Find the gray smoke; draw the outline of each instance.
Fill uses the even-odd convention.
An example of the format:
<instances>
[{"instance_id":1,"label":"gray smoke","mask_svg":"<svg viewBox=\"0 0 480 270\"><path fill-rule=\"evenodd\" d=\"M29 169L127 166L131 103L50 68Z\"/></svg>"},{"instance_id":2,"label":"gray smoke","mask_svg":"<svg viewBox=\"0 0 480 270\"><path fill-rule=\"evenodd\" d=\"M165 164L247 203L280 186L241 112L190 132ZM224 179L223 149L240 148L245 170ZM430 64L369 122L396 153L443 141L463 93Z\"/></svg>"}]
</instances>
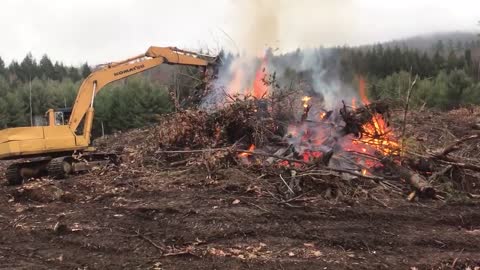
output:
<instances>
[{"instance_id":1,"label":"gray smoke","mask_svg":"<svg viewBox=\"0 0 480 270\"><path fill-rule=\"evenodd\" d=\"M322 45L317 43L320 37L324 36L327 41L340 35L347 35L349 25L348 21L338 19L344 16L353 14L347 7L351 6L349 0L324 1L306 0L293 1L283 0L249 0L232 2L231 16L234 23L234 31L231 35L239 51L239 56L225 65L220 69L218 79L214 84L214 91L205 99L205 104L218 104L224 97L224 91L231 92L238 92L251 85L260 62L258 56L263 55L267 47L278 53L296 48L300 44L309 44L311 40L312 45L317 46ZM286 84L291 83L282 76L289 70L294 70L298 72L312 72L311 84L311 90L323 97L325 108L331 108L338 105L341 100L350 101L354 91L339 80L337 72L325 71L322 63L323 59L331 56L329 50L302 49L295 54L287 53L285 57L276 55L272 59L267 57L268 67L268 73L276 72L280 83ZM232 85L232 80L239 79L234 75L241 69L241 82L233 85L241 85L240 89L225 89Z\"/></svg>"}]
</instances>

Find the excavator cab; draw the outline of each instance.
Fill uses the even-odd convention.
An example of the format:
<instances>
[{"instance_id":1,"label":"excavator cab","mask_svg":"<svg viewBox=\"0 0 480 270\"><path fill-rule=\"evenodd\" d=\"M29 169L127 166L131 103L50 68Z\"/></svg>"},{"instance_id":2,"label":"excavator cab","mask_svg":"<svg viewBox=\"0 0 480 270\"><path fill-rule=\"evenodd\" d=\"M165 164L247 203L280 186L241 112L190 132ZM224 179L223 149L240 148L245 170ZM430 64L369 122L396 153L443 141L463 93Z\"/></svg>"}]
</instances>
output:
<instances>
[{"instance_id":1,"label":"excavator cab","mask_svg":"<svg viewBox=\"0 0 480 270\"><path fill-rule=\"evenodd\" d=\"M71 114L72 112L72 108L60 108L58 109L49 109L46 114L46 115L48 122L48 126L52 126L67 125Z\"/></svg>"}]
</instances>

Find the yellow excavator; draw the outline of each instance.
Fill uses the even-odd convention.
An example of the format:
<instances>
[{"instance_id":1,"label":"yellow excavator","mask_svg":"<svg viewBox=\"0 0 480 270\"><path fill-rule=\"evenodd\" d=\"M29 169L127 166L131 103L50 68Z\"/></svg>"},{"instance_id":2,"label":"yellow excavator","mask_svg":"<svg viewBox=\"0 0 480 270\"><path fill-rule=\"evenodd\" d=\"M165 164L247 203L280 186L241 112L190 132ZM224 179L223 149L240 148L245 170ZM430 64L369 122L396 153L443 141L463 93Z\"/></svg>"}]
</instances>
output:
<instances>
[{"instance_id":1,"label":"yellow excavator","mask_svg":"<svg viewBox=\"0 0 480 270\"><path fill-rule=\"evenodd\" d=\"M48 126L43 126L8 128L0 131L0 160L19 160L7 168L5 176L9 184L21 184L24 179L46 175L56 178L63 178L67 175L77 172L89 170L94 166L110 162L116 162L116 155L96 152L94 148L90 146L92 125L94 116L94 100L97 93L105 86L110 83L145 71L163 64L193 66L206 68L215 63L217 58L171 47L152 47L143 54L118 62L109 63L101 66L91 73L82 83L71 111L51 109L47 111Z\"/></svg>"}]
</instances>

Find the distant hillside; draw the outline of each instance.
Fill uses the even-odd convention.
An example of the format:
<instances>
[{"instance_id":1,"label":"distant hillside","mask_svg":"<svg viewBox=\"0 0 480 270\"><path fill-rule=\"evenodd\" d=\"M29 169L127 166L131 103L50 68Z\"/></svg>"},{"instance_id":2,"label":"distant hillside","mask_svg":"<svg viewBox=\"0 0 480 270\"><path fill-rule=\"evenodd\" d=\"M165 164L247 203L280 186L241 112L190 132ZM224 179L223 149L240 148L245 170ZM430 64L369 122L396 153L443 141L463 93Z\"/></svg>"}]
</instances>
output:
<instances>
[{"instance_id":1,"label":"distant hillside","mask_svg":"<svg viewBox=\"0 0 480 270\"><path fill-rule=\"evenodd\" d=\"M480 38L477 33L469 32L446 32L444 33L438 33L416 36L409 38L381 43L384 47L396 47L413 49L431 52L439 49L444 51L446 53L452 49L455 51L462 51L466 49L470 49L480 47ZM362 46L362 48L370 48L372 45Z\"/></svg>"}]
</instances>

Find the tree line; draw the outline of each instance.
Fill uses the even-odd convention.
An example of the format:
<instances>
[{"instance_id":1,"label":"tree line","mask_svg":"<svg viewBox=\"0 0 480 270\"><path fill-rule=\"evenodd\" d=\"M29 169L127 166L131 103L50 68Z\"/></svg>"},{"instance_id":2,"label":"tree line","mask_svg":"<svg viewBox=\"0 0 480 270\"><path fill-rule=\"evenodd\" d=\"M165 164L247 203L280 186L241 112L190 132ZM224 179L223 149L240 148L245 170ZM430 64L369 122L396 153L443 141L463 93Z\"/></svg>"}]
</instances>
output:
<instances>
[{"instance_id":1,"label":"tree line","mask_svg":"<svg viewBox=\"0 0 480 270\"><path fill-rule=\"evenodd\" d=\"M441 41L429 51L424 53L414 50L395 48L384 48L380 45L375 46L366 52L350 51L350 62L346 61L348 54L343 56L342 73L345 79L351 79L356 74L360 74L368 78L368 93L372 99L390 99L395 103L400 105L404 100L410 83L418 76L416 85L412 93L413 106L435 108L443 110L448 110L471 104L480 105L480 78L479 67L480 55L473 55L472 52L478 51L476 47L452 47L452 41L448 47L443 46Z\"/></svg>"},{"instance_id":2,"label":"tree line","mask_svg":"<svg viewBox=\"0 0 480 270\"><path fill-rule=\"evenodd\" d=\"M480 55L474 55L480 53L480 42L461 43L456 46L451 46L455 42L448 42L446 47L445 42L439 41L432 45L429 50L417 50L402 46L386 46L381 44L365 47L344 47L311 49L307 51L299 49L293 52L280 55L270 55L275 66L284 67L277 71L277 76L283 84L292 85L303 83L312 86L311 92L315 92L315 87L327 87L341 81L342 86L355 85L359 75L367 79L367 91L371 99L391 99L393 104L401 104L405 98L406 92L409 87L408 83L418 74L417 86L413 93L414 106L419 106L446 110L469 104L480 104L480 74L479 65ZM305 64L306 59L309 64L309 69L297 69ZM323 82L318 86L318 81ZM317 89L320 93L322 89Z\"/></svg>"},{"instance_id":3,"label":"tree line","mask_svg":"<svg viewBox=\"0 0 480 270\"><path fill-rule=\"evenodd\" d=\"M413 107L428 107L446 110L469 104L480 104L479 59L475 54L479 47L475 41L458 45L452 42L436 42L427 50L412 49L405 46L391 46L380 44L364 47L345 47L305 49L277 55L271 49L267 54L268 60L275 66L278 80L284 87L296 87L300 85L311 85L312 89L319 86L314 83L320 81L327 84L339 81L347 85L355 85L359 74L367 79L368 94L373 99L391 99L393 104L402 104L410 82L416 74L419 77L411 99ZM197 103L202 96L203 83L200 72L187 69L183 67L163 66L152 71L137 75L108 86L98 95L95 101L96 116L94 122L94 133L99 134L103 128L106 133L143 126L155 122L159 115L170 111L174 108L170 93L174 93L179 101L194 97L190 102ZM87 62L79 67L67 66L58 61L52 62L46 54L38 61L28 54L21 62L13 61L7 65L0 57L0 128L26 126L30 125L30 91L32 95L31 111L33 115L40 117L50 108L70 107L73 103L81 81L93 71ZM222 63L230 63L235 56L231 54L221 52Z\"/></svg>"},{"instance_id":4,"label":"tree line","mask_svg":"<svg viewBox=\"0 0 480 270\"><path fill-rule=\"evenodd\" d=\"M80 83L93 71L87 63L79 67L67 66L59 62L53 63L46 54L37 62L30 53L21 62L13 61L7 66L0 57L0 129L10 127L29 126L33 115L34 119L43 117L49 108L64 108L71 107L75 100ZM136 75L126 80L107 86L100 92L95 101L95 112L94 129L95 135L101 134L102 127L105 133L121 130L140 127L155 121L158 115L171 111L172 107L166 86L143 75ZM30 92L32 97L30 115Z\"/></svg>"},{"instance_id":5,"label":"tree line","mask_svg":"<svg viewBox=\"0 0 480 270\"><path fill-rule=\"evenodd\" d=\"M85 63L80 67L66 66L62 63L57 61L54 64L47 55L43 55L39 62L30 54L29 52L21 62L14 60L7 66L2 58L0 56L0 75L8 79L9 83L13 85L20 83L28 82L36 78L44 80L52 80L59 81L68 78L74 82L87 77L91 73L91 69L87 63Z\"/></svg>"}]
</instances>

